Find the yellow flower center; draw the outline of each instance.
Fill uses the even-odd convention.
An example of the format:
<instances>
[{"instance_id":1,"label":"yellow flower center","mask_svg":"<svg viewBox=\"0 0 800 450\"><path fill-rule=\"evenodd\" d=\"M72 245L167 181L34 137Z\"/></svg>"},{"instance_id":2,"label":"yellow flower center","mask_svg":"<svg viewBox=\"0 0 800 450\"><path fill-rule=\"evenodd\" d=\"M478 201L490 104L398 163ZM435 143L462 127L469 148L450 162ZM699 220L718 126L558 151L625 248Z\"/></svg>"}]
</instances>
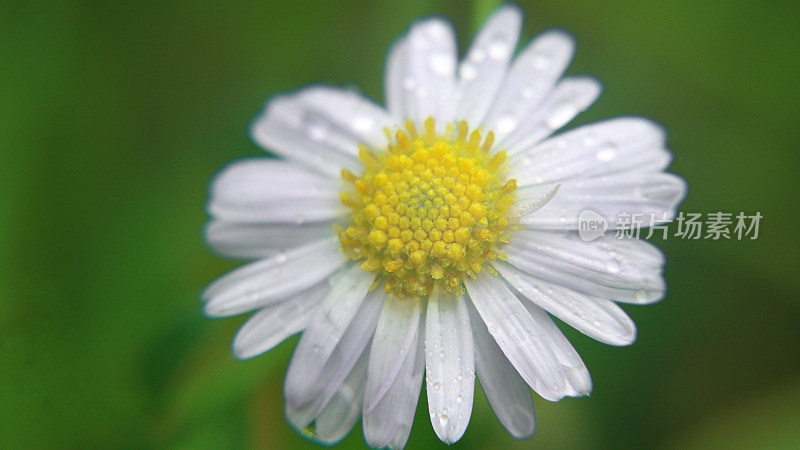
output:
<instances>
[{"instance_id":1,"label":"yellow flower center","mask_svg":"<svg viewBox=\"0 0 800 450\"><path fill-rule=\"evenodd\" d=\"M420 134L411 120L391 138L387 151L376 153L362 145L358 155L366 168L361 178L346 169L342 176L354 189L341 193L342 202L352 210L350 225L339 231L339 240L344 251L352 260L362 260L361 269L380 272L379 281L385 281L385 292L403 296L428 296L436 282L449 292L462 293L464 276L474 277L483 270L484 263L498 258L497 244L507 242L509 226L508 212L515 201L516 179L506 180L506 151L488 154L494 140L491 131L484 141L478 129L470 133L466 122L449 126L443 135L437 135L433 118L429 118Z\"/></svg>"}]
</instances>

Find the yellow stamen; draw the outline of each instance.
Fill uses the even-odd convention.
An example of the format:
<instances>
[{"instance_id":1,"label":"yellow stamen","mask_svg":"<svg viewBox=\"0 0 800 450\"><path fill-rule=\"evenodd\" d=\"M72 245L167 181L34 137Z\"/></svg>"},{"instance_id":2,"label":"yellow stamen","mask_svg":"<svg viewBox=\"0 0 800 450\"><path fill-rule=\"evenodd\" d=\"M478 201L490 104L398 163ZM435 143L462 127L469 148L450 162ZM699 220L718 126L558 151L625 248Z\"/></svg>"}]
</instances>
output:
<instances>
[{"instance_id":1,"label":"yellow stamen","mask_svg":"<svg viewBox=\"0 0 800 450\"><path fill-rule=\"evenodd\" d=\"M506 151L490 153L495 137L490 131L483 141L479 130L470 131L467 123L448 124L443 135L437 135L434 119L428 118L420 134L413 121L406 121L405 127L394 132L386 129L386 135L395 137L385 151L376 152L362 145L359 149L359 159L365 164L365 171L361 177L347 170L342 170L342 179L353 187L340 194L342 202L352 210L350 225L339 231L339 239L343 250L350 259L362 260L361 267L368 271L378 271L386 292L402 296L428 296L436 282L448 292L462 293L464 277L473 277L482 271L486 262L503 257L495 246L508 240L509 231L515 229L506 215L515 201L516 180L505 178Z\"/></svg>"}]
</instances>

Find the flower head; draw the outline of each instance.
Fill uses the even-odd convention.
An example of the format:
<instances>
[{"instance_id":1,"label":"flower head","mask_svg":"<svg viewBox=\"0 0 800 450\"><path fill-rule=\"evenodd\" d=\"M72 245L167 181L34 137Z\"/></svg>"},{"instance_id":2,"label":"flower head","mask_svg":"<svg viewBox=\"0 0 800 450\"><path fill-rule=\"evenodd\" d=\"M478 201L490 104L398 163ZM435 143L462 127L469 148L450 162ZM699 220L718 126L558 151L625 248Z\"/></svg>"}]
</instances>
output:
<instances>
[{"instance_id":1,"label":"flower head","mask_svg":"<svg viewBox=\"0 0 800 450\"><path fill-rule=\"evenodd\" d=\"M424 377L432 426L441 440L450 444L463 436L471 415L476 374L499 421L516 438L529 437L536 427L530 389L549 401L589 394L592 382L584 364L550 315L609 345L631 345L636 335L634 323L615 302L643 304L659 300L665 290L662 253L646 241L605 237L588 242L578 238L579 214L586 208L607 219L612 230L623 225L615 219L622 213L653 217L660 223L669 222L686 188L681 178L663 172L670 161L663 129L644 118L624 117L583 126L550 138L551 134L591 104L601 92L598 81L588 77L561 77L574 51L571 37L555 30L538 36L514 58L522 17L516 7L504 6L489 19L460 63L451 26L437 17L420 21L390 50L385 81L387 108L381 108L355 92L319 85L271 99L251 128L254 141L283 158L238 161L225 169L213 183L207 240L225 255L258 259L214 282L204 293L206 315L217 317L256 311L237 333L232 349L242 359L262 354L296 332L303 333L292 358L284 386L287 419L302 433L327 444L342 439L361 416L366 442L373 447L403 447L407 441Z\"/></svg>"}]
</instances>

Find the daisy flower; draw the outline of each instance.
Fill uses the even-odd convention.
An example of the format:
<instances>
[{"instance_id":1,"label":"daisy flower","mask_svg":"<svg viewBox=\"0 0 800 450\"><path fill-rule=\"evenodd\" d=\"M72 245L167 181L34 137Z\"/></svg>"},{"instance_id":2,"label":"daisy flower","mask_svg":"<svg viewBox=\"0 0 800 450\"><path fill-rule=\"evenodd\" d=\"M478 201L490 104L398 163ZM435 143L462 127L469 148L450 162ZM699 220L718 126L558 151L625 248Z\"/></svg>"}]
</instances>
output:
<instances>
[{"instance_id":1,"label":"daisy flower","mask_svg":"<svg viewBox=\"0 0 800 450\"><path fill-rule=\"evenodd\" d=\"M550 136L593 102L602 90L597 80L584 76L561 77L574 52L573 38L561 31L545 31L514 56L521 25L521 12L514 6L502 6L491 16L459 63L452 26L438 17L418 21L390 50L385 75L385 109L351 90L317 85L270 99L250 130L255 143L281 157L240 160L225 168L213 181L206 238L212 247L224 255L257 260L216 280L203 294L207 316L224 317L255 311L235 335L232 352L241 360L263 354L293 334L303 332L287 370L284 388L286 419L303 434L327 445L341 440L361 417L365 440L370 446L401 448L407 443L424 378L432 427L444 443L460 440L470 420L477 376L499 421L516 439L533 434L535 420L531 389L546 400L589 395L592 385L587 367L553 321L552 315L596 340L615 346L631 345L637 335L633 322L615 302L645 304L661 299L665 290L662 253L646 241L605 237L585 243L578 235L580 211L588 208L606 218L612 231L621 212L671 221L686 184L664 170L671 160L663 128L642 117L621 117Z\"/></svg>"}]
</instances>

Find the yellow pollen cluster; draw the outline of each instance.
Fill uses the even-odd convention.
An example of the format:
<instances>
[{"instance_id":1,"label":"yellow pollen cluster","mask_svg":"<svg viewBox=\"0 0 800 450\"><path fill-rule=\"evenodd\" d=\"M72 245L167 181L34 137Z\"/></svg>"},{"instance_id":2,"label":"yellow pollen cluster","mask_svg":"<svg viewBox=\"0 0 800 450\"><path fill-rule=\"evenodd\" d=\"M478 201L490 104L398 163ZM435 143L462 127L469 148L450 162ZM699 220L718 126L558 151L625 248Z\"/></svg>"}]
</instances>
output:
<instances>
[{"instance_id":1,"label":"yellow pollen cluster","mask_svg":"<svg viewBox=\"0 0 800 450\"><path fill-rule=\"evenodd\" d=\"M516 180L504 180L506 152L488 154L493 142L492 132L483 140L479 131L470 132L465 122L449 126L442 137L436 134L434 120L429 117L420 133L412 122L407 120L405 129L397 131L387 151L376 153L362 145L358 156L367 168L361 178L345 169L342 177L352 186L352 190L341 194L342 202L352 210L350 225L338 232L341 246L350 259L362 260L361 266L365 271L380 271L379 280L385 280L385 292L405 296L428 296L437 281L446 291L461 293L464 275L473 277L482 270L484 262L497 259L496 243L507 242L509 226L508 211L515 201Z\"/></svg>"}]
</instances>

